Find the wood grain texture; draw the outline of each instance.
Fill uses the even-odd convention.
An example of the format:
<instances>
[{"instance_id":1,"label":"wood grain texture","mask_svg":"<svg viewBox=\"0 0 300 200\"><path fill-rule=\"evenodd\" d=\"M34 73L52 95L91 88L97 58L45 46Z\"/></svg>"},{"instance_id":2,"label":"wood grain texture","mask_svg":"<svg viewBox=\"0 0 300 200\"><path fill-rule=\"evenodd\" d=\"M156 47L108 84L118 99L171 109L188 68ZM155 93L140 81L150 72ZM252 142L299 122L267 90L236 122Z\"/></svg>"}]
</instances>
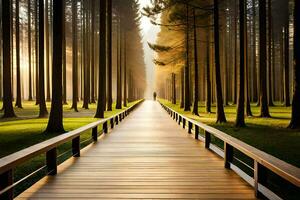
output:
<instances>
[{"instance_id":1,"label":"wood grain texture","mask_svg":"<svg viewBox=\"0 0 300 200\"><path fill-rule=\"evenodd\" d=\"M16 198L18 199L132 199L246 199L255 199L254 192L250 186L232 171L224 168L223 159L206 149L202 142L195 140L167 116L158 103L146 100L143 104L110 133L101 138L98 142L89 146L82 151L80 158L72 158L60 165L56 176L49 176L44 178Z\"/></svg>"}]
</instances>

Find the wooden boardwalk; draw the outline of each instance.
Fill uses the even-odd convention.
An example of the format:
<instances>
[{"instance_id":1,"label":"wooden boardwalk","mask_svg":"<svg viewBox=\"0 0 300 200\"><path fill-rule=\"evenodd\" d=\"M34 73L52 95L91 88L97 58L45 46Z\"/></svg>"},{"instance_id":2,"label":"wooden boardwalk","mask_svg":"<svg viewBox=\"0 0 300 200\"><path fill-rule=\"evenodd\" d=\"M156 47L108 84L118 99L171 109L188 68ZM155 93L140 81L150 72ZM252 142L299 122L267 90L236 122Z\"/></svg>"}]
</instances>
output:
<instances>
[{"instance_id":1,"label":"wooden boardwalk","mask_svg":"<svg viewBox=\"0 0 300 200\"><path fill-rule=\"evenodd\" d=\"M96 199L154 199L158 198L165 199L255 199L253 189L237 175L232 171L224 168L223 159L206 149L202 142L193 139L169 117L157 102L145 101L127 118L110 133L103 137L96 143L91 145L83 150L80 158L72 158L60 165L56 176L49 176L44 178L20 195L17 199Z\"/></svg>"}]
</instances>

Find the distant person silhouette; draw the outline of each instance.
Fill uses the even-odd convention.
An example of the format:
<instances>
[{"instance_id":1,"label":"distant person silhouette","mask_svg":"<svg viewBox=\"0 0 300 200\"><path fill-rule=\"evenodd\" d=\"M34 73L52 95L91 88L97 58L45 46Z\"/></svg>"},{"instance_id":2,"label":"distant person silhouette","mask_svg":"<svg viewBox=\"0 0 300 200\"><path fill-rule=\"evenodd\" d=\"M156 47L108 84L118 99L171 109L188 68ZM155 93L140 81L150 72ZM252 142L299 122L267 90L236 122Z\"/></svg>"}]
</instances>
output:
<instances>
[{"instance_id":1,"label":"distant person silhouette","mask_svg":"<svg viewBox=\"0 0 300 200\"><path fill-rule=\"evenodd\" d=\"M156 101L157 93L155 92L154 91L153 96L154 101Z\"/></svg>"}]
</instances>

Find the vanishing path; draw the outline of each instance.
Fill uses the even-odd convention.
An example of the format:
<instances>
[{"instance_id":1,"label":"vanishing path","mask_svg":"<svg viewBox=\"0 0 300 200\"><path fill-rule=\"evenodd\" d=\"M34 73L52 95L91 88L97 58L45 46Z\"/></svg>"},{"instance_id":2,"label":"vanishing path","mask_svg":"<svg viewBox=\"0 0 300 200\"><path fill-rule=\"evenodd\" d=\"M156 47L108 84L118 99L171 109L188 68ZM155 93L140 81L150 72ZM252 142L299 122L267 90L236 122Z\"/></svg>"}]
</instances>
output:
<instances>
[{"instance_id":1,"label":"vanishing path","mask_svg":"<svg viewBox=\"0 0 300 200\"><path fill-rule=\"evenodd\" d=\"M60 165L58 173L55 177L47 176L20 195L17 199L80 199L130 199L134 198L141 199L167 198L174 199L255 199L253 190L250 186L231 170L225 169L223 165L223 159L206 149L202 142L193 139L169 117L157 102L145 101L119 125L110 133L103 137L96 143L82 150L80 158L72 158Z\"/></svg>"}]
</instances>

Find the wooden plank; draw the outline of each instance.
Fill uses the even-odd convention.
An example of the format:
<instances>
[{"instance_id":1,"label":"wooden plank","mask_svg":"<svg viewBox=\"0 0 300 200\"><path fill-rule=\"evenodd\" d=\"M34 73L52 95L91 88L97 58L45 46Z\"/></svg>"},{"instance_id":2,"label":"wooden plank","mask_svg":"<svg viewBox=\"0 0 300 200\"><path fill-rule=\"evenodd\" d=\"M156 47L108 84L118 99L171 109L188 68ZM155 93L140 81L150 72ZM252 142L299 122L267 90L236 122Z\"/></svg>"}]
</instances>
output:
<instances>
[{"instance_id":1,"label":"wooden plank","mask_svg":"<svg viewBox=\"0 0 300 200\"><path fill-rule=\"evenodd\" d=\"M58 167L58 174L53 177L45 177L20 195L17 199L96 199L148 199L162 198L170 199L255 199L254 189L232 171L223 167L223 159L206 149L203 143L192 139L167 116L157 103L146 101L120 125L115 127L114 131L102 137L99 141L82 150L80 158L71 158Z\"/></svg>"}]
</instances>

